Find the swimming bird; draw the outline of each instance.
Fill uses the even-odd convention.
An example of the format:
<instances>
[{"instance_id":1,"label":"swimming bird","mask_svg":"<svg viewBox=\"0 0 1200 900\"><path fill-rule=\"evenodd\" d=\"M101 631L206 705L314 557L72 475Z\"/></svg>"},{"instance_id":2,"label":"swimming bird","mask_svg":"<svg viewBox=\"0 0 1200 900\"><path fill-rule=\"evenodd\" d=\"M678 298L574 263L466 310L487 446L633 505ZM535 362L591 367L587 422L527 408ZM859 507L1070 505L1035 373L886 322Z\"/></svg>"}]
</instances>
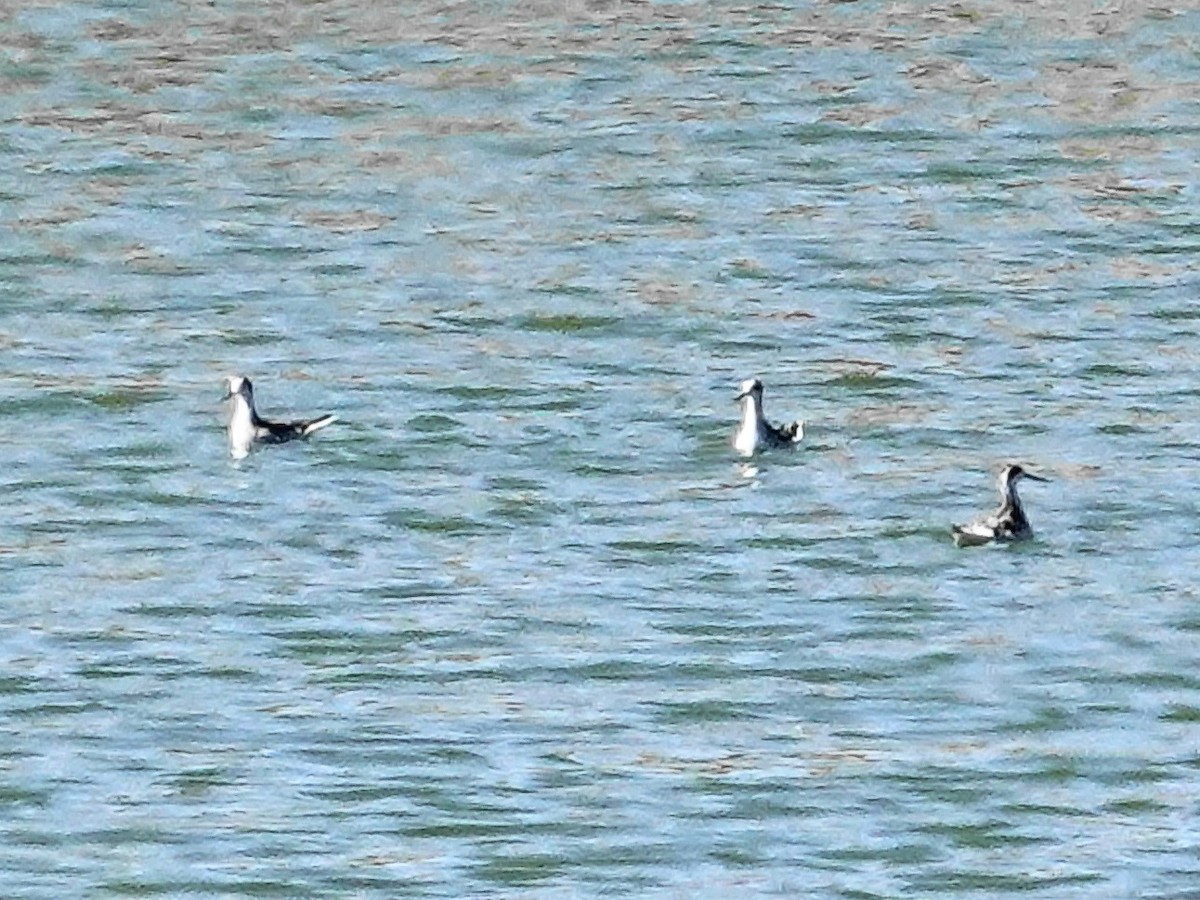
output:
<instances>
[{"instance_id":1,"label":"swimming bird","mask_svg":"<svg viewBox=\"0 0 1200 900\"><path fill-rule=\"evenodd\" d=\"M735 399L741 403L741 421L733 439L733 446L740 455L748 457L760 449L791 446L803 439L803 421L796 421L782 428L775 427L766 421L763 411L763 384L758 378L745 380L741 386L741 391Z\"/></svg>"},{"instance_id":2,"label":"swimming bird","mask_svg":"<svg viewBox=\"0 0 1200 900\"><path fill-rule=\"evenodd\" d=\"M1022 477L1045 483L1048 479L1031 474L1018 464L1007 464L1000 473L998 483L1002 501L998 510L991 515L966 525L952 525L952 536L957 547L982 545L992 542L1006 542L1026 540L1033 536L1033 531L1023 509L1016 487Z\"/></svg>"},{"instance_id":3,"label":"swimming bird","mask_svg":"<svg viewBox=\"0 0 1200 900\"><path fill-rule=\"evenodd\" d=\"M281 443L300 438L304 438L335 421L335 415L325 415L317 418L283 423L264 420L258 414L255 407L252 384L249 378L242 376L227 376L226 381L227 391L222 400L232 400L228 431L230 454L235 459L241 459L248 455L251 446L254 442L269 443Z\"/></svg>"}]
</instances>

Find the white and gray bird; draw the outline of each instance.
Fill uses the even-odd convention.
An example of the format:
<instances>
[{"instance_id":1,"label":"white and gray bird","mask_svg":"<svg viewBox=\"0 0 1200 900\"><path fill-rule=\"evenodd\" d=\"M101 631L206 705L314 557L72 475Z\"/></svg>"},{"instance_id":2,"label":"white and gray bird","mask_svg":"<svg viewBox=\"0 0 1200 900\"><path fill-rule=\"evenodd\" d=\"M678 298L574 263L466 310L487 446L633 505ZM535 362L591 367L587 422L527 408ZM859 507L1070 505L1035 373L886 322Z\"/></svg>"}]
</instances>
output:
<instances>
[{"instance_id":1,"label":"white and gray bird","mask_svg":"<svg viewBox=\"0 0 1200 900\"><path fill-rule=\"evenodd\" d=\"M335 419L335 415L325 415L312 419L287 422L274 422L263 419L258 414L255 406L252 383L249 378L242 376L228 376L226 380L227 392L222 399L232 401L228 430L230 454L234 459L245 458L254 443L276 444L307 437L316 431L332 423Z\"/></svg>"},{"instance_id":2,"label":"white and gray bird","mask_svg":"<svg viewBox=\"0 0 1200 900\"><path fill-rule=\"evenodd\" d=\"M763 384L758 378L743 381L740 392L735 399L741 403L741 420L733 438L733 447L741 456L750 457L761 449L793 446L802 440L804 435L803 421L797 421L781 428L771 425L765 418L763 408Z\"/></svg>"},{"instance_id":3,"label":"white and gray bird","mask_svg":"<svg viewBox=\"0 0 1200 900\"><path fill-rule=\"evenodd\" d=\"M966 525L952 525L952 534L956 547L974 546L997 542L1009 542L1026 540L1034 536L1017 491L1017 483L1023 478L1046 483L1048 479L1029 473L1018 464L1008 464L1001 471L998 480L998 485L1001 496L1001 506L992 514Z\"/></svg>"}]
</instances>

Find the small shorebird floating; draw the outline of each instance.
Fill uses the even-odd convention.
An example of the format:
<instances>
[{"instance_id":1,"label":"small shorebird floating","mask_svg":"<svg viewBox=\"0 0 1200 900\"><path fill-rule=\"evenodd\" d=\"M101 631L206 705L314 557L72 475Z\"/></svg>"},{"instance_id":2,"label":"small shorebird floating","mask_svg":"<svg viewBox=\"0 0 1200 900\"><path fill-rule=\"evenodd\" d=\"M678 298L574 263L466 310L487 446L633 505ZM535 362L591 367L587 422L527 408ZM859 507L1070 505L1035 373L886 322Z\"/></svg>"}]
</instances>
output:
<instances>
[{"instance_id":1,"label":"small shorebird floating","mask_svg":"<svg viewBox=\"0 0 1200 900\"><path fill-rule=\"evenodd\" d=\"M735 399L741 403L741 420L733 439L733 446L740 455L748 457L760 449L791 446L801 441L804 435L802 421L796 421L782 428L775 427L766 421L763 410L763 384L758 378L745 380L741 386L741 391Z\"/></svg>"},{"instance_id":2,"label":"small shorebird floating","mask_svg":"<svg viewBox=\"0 0 1200 900\"><path fill-rule=\"evenodd\" d=\"M256 442L267 443L281 443L300 438L304 438L333 422L336 416L326 415L317 418L283 423L264 420L258 414L255 407L252 384L249 378L242 376L228 376L226 380L227 392L222 399L232 401L228 431L230 454L235 459L241 459L248 455L251 445Z\"/></svg>"},{"instance_id":3,"label":"small shorebird floating","mask_svg":"<svg viewBox=\"0 0 1200 900\"><path fill-rule=\"evenodd\" d=\"M1023 509L1016 487L1022 477L1045 483L1048 479L1031 474L1019 465L1009 464L1004 467L999 476L998 483L1002 501L998 510L991 515L969 524L952 526L952 534L956 547L975 546L994 542L1008 542L1025 540L1033 537L1033 531Z\"/></svg>"}]
</instances>

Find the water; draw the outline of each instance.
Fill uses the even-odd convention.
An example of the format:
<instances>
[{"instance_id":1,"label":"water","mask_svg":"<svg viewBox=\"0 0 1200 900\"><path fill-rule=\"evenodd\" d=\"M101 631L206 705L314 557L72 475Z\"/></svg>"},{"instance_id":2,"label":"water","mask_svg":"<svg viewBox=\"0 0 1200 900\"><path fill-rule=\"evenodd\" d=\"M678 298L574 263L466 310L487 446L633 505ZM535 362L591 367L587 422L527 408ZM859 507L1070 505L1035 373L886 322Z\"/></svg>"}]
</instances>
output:
<instances>
[{"instance_id":1,"label":"water","mask_svg":"<svg viewBox=\"0 0 1200 900\"><path fill-rule=\"evenodd\" d=\"M0 250L0 449L9 514L0 520L1 892L7 897L916 896L1179 897L1196 891L1200 619L1197 609L1197 192L1196 13L1186 8L1080 4L406 4L403 10L339 1L320 4L32 4L6 12L0 30L4 243ZM267 415L338 413L340 422L311 440L229 462L224 445L221 376L249 373ZM1017 459L1055 480L1023 489L1038 540L1009 549L954 550L947 526L992 507L995 471ZM729 452L738 381L764 377L770 416L808 420L804 449L743 466Z\"/></svg>"}]
</instances>

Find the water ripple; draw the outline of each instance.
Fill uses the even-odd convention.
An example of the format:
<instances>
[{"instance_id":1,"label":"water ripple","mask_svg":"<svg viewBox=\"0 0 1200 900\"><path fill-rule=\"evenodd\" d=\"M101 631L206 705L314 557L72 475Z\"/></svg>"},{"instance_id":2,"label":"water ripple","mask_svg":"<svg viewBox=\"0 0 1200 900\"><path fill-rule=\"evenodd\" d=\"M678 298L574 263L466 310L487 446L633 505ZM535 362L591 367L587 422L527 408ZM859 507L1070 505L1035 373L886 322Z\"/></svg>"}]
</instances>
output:
<instances>
[{"instance_id":1,"label":"water ripple","mask_svg":"<svg viewBox=\"0 0 1200 900\"><path fill-rule=\"evenodd\" d=\"M1197 716L1193 461L1200 457L1195 369L1195 64L1186 39L1196 14L1163 7L644 3L409 4L403 14L351 0L301 5L273 2L205 7L40 3L9 15L0 69L7 241L0 253L0 406L9 514L0 525L0 702L4 896L641 896L1182 895L1194 890ZM267 414L336 411L340 421L308 442L229 461L221 428L220 377L253 374ZM947 528L992 504L997 465L1023 460L1053 480L1025 491L1038 539L1023 547L956 551ZM808 422L803 447L741 465L728 448L736 384L754 374L767 380L769 413Z\"/></svg>"}]
</instances>

